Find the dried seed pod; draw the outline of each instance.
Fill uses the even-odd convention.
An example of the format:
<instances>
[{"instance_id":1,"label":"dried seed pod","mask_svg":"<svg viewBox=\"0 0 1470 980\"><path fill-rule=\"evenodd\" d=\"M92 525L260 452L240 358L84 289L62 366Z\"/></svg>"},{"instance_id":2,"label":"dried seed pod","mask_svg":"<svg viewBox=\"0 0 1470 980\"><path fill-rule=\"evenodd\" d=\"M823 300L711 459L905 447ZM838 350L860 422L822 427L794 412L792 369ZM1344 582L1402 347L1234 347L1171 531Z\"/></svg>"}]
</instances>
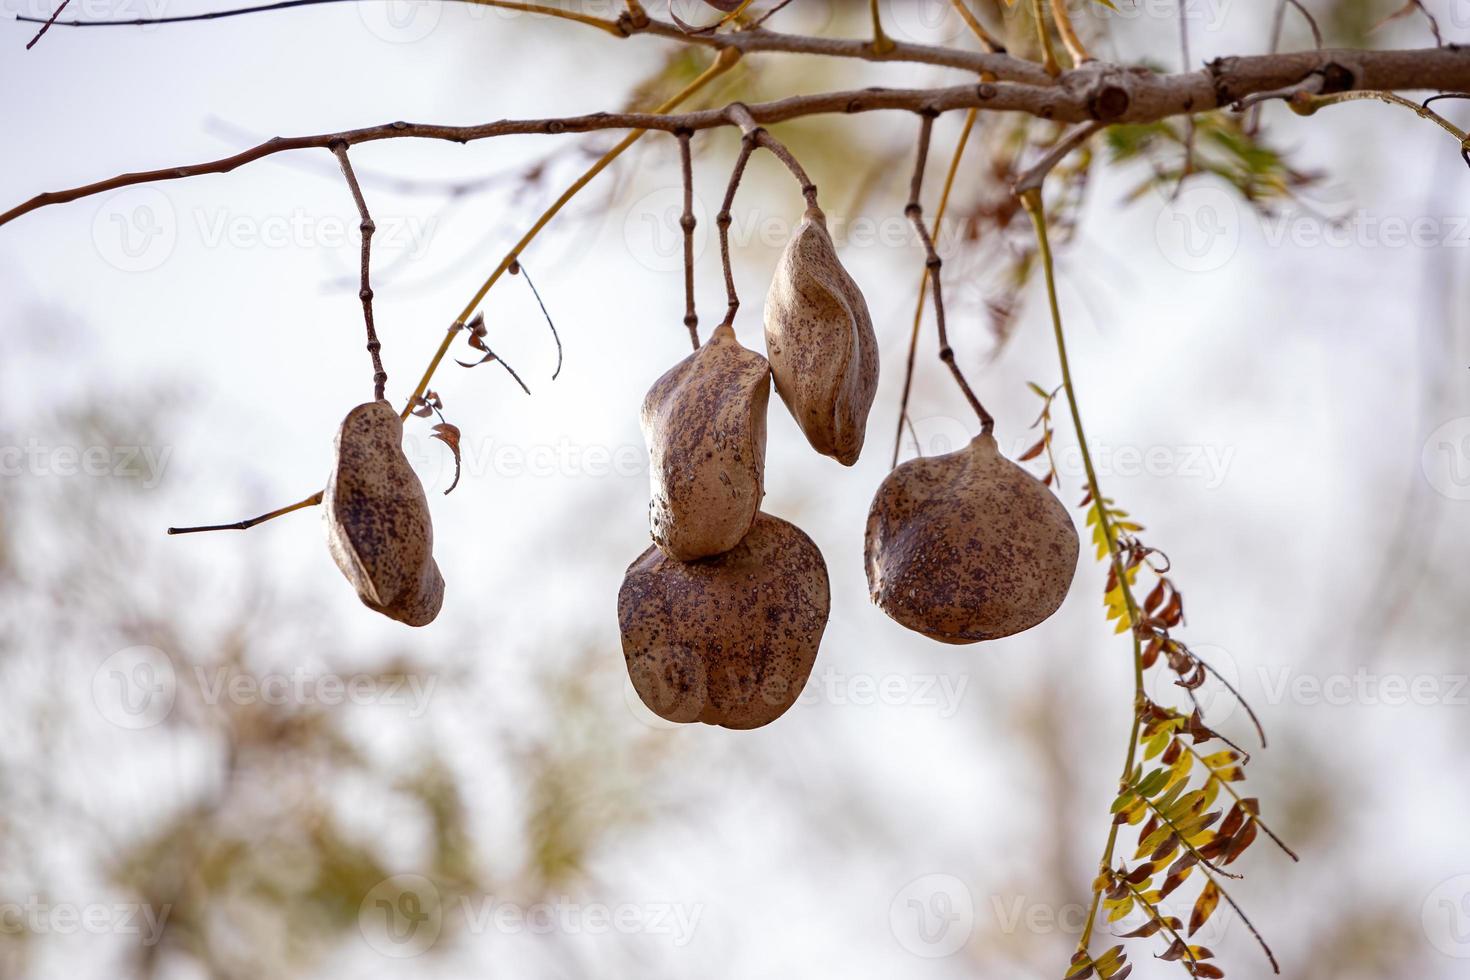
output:
<instances>
[{"instance_id":1,"label":"dried seed pod","mask_svg":"<svg viewBox=\"0 0 1470 980\"><path fill-rule=\"evenodd\" d=\"M840 262L821 210L809 208L782 256L764 307L766 344L777 391L815 450L848 466L856 462L862 449L868 413L876 394L879 370L876 338L865 299Z\"/></svg>"},{"instance_id":2,"label":"dried seed pod","mask_svg":"<svg viewBox=\"0 0 1470 980\"><path fill-rule=\"evenodd\" d=\"M385 400L358 405L347 414L336 436L334 465L324 495L329 551L366 606L411 626L425 626L436 617L442 605L444 582L432 554L433 532L425 493L402 449L402 424L399 415Z\"/></svg>"},{"instance_id":3,"label":"dried seed pod","mask_svg":"<svg viewBox=\"0 0 1470 980\"><path fill-rule=\"evenodd\" d=\"M642 406L641 422L651 459L650 524L653 540L671 557L684 562L723 553L736 546L751 527L762 498L770 369L765 357L740 345L730 325L721 325L700 349L673 367L652 386Z\"/></svg>"},{"instance_id":4,"label":"dried seed pod","mask_svg":"<svg viewBox=\"0 0 1470 980\"><path fill-rule=\"evenodd\" d=\"M984 433L956 453L912 460L894 470L881 485L870 508L865 543L867 573L872 600L901 625L946 643L967 643L1013 635L1038 624L1055 612L1067 594L1078 562L1079 538L1065 507L1045 485L999 453L994 437Z\"/></svg>"},{"instance_id":5,"label":"dried seed pod","mask_svg":"<svg viewBox=\"0 0 1470 980\"><path fill-rule=\"evenodd\" d=\"M788 522L760 512L746 537L728 553L691 563L679 563L652 546L629 567L619 593L618 608L625 660L634 687L645 704L663 719L680 723L699 722L734 729L750 729L769 724L785 712L801 693L812 668L828 618L830 604L829 581L822 554L806 534Z\"/></svg>"}]
</instances>

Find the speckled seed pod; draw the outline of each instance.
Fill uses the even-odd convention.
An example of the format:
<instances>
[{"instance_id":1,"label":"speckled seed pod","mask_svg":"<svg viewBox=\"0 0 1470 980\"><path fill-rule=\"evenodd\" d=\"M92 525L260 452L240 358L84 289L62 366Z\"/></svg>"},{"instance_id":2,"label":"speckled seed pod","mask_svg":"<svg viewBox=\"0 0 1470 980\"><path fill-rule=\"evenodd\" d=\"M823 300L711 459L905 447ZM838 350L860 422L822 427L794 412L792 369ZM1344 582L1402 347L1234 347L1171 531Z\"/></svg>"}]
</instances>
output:
<instances>
[{"instance_id":1,"label":"speckled seed pod","mask_svg":"<svg viewBox=\"0 0 1470 980\"><path fill-rule=\"evenodd\" d=\"M647 392L640 419L650 454L650 523L653 540L669 556L683 562L720 554L736 546L750 528L762 500L770 369L765 357L740 345L731 326L721 325L700 349L673 367Z\"/></svg>"},{"instance_id":2,"label":"speckled seed pod","mask_svg":"<svg viewBox=\"0 0 1470 980\"><path fill-rule=\"evenodd\" d=\"M402 450L402 423L397 412L384 400L357 406L348 413L336 436L334 465L324 495L329 551L366 606L410 626L425 626L437 616L443 602L444 582L432 554L433 533L425 491Z\"/></svg>"},{"instance_id":3,"label":"speckled seed pod","mask_svg":"<svg viewBox=\"0 0 1470 980\"><path fill-rule=\"evenodd\" d=\"M1055 612L1069 591L1078 560L1079 538L1065 507L1045 485L999 453L994 437L984 433L958 452L909 461L892 472L881 485L870 508L865 543L867 573L872 600L900 624L942 642L961 644L1003 637L1034 627Z\"/></svg>"},{"instance_id":4,"label":"speckled seed pod","mask_svg":"<svg viewBox=\"0 0 1470 980\"><path fill-rule=\"evenodd\" d=\"M665 720L683 723L699 722L734 729L753 729L773 722L794 703L808 679L830 611L829 579L822 555L806 533L789 523L761 512L739 546L720 556L688 564L671 560L655 547L647 550L629 567L619 594L618 609L625 659L635 691L649 708Z\"/></svg>"},{"instance_id":5,"label":"speckled seed pod","mask_svg":"<svg viewBox=\"0 0 1470 980\"><path fill-rule=\"evenodd\" d=\"M765 306L765 339L777 391L815 450L848 466L856 462L862 449L868 413L876 393L879 370L877 344L868 308L861 291L841 265L821 211L809 208L780 260Z\"/></svg>"}]
</instances>

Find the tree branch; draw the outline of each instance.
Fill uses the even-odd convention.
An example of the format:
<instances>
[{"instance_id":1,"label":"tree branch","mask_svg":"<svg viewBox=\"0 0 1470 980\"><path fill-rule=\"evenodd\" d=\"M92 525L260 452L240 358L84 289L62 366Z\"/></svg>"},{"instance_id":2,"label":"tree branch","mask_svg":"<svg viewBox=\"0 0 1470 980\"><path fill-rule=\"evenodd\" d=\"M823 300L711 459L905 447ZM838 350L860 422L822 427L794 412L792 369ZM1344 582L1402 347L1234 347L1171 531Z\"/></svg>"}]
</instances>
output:
<instances>
[{"instance_id":1,"label":"tree branch","mask_svg":"<svg viewBox=\"0 0 1470 980\"><path fill-rule=\"evenodd\" d=\"M1470 48L1449 47L1414 50L1331 50L1221 59L1199 72L1160 74L1096 61L1061 75L1054 86L1001 81L931 89L860 89L800 96L745 106L755 124L766 125L808 116L888 110L940 113L962 109L1021 112L1057 121L1146 122L1228 106L1252 94L1291 87L1318 70L1334 81L1336 90L1470 90ZM466 126L397 122L341 132L273 139L233 155L207 162L119 176L65 190L42 193L0 214L0 226L36 209L134 185L228 171L264 157L291 150L357 144L395 138L435 139L461 143L505 135L526 134L554 135L616 129L665 131L700 130L737 124L728 107L676 114L638 113L598 113L560 118L509 120ZM811 38L818 53L832 43ZM738 37L767 32L751 31L729 36Z\"/></svg>"}]
</instances>

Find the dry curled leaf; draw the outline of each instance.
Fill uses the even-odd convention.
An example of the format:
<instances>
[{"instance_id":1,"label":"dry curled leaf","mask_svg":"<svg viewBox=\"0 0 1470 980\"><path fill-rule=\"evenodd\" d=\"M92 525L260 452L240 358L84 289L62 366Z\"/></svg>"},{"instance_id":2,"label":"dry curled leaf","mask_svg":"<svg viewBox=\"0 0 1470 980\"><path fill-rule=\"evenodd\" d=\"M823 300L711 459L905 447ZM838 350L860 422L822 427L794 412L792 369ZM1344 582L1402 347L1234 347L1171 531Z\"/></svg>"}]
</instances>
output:
<instances>
[{"instance_id":1,"label":"dry curled leaf","mask_svg":"<svg viewBox=\"0 0 1470 980\"><path fill-rule=\"evenodd\" d=\"M461 432L459 428L451 423L443 422L433 425L431 438L441 440L451 450L455 465L455 475L451 485L443 492L446 496L456 488L461 476L461 451L460 446Z\"/></svg>"},{"instance_id":2,"label":"dry curled leaf","mask_svg":"<svg viewBox=\"0 0 1470 980\"><path fill-rule=\"evenodd\" d=\"M841 264L821 211L809 208L782 256L764 306L767 350L777 391L815 450L848 466L856 462L863 446L867 417L876 394L879 372L877 343L867 305L860 290Z\"/></svg>"},{"instance_id":3,"label":"dry curled leaf","mask_svg":"<svg viewBox=\"0 0 1470 980\"><path fill-rule=\"evenodd\" d=\"M730 325L719 326L705 344L656 381L643 402L641 420L651 459L650 523L653 540L673 559L688 561L724 553L737 545L751 527L762 498L770 369L765 357L740 345Z\"/></svg>"},{"instance_id":4,"label":"dry curled leaf","mask_svg":"<svg viewBox=\"0 0 1470 980\"><path fill-rule=\"evenodd\" d=\"M333 467L324 495L328 543L332 557L366 606L413 627L431 623L442 606L444 582L432 554L433 532L425 491L402 450L402 423L397 412L384 400L359 405L349 412L337 433Z\"/></svg>"},{"instance_id":5,"label":"dry curled leaf","mask_svg":"<svg viewBox=\"0 0 1470 980\"><path fill-rule=\"evenodd\" d=\"M1000 454L993 436L984 433L956 453L911 460L893 471L880 486L869 512L865 546L868 581L873 601L900 624L944 643L969 643L1012 635L1038 624L1055 612L1068 592L1078 562L1079 538L1064 506L1041 482Z\"/></svg>"},{"instance_id":6,"label":"dry curled leaf","mask_svg":"<svg viewBox=\"0 0 1470 980\"><path fill-rule=\"evenodd\" d=\"M634 688L648 708L669 722L699 722L734 729L752 729L776 720L797 700L809 676L828 618L830 599L828 574L821 553L807 535L788 522L760 512L746 537L728 553L691 563L677 562L652 546L629 567L619 593L618 610L625 660Z\"/></svg>"}]
</instances>

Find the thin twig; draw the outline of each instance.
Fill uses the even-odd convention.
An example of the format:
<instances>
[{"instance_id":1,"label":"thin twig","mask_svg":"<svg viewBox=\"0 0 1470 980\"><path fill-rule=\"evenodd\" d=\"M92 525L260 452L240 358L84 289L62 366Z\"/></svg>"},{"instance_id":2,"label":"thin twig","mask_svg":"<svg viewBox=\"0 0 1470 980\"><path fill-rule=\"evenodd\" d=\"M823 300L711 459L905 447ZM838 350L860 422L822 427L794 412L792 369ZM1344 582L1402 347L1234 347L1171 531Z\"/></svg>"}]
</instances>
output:
<instances>
[{"instance_id":1,"label":"thin twig","mask_svg":"<svg viewBox=\"0 0 1470 980\"><path fill-rule=\"evenodd\" d=\"M688 130L680 130L677 134L680 152L683 192L683 211L680 222L683 237L686 308L684 323L689 333L692 346L696 351L699 347L698 324L695 295L695 278L694 233L697 225L693 207L693 184L691 142L692 132Z\"/></svg>"},{"instance_id":2,"label":"thin twig","mask_svg":"<svg viewBox=\"0 0 1470 980\"><path fill-rule=\"evenodd\" d=\"M523 277L536 300L555 342L557 351L557 364L551 380L557 380L563 365L563 346L554 323L538 290L523 263L517 260L509 270L510 274Z\"/></svg>"},{"instance_id":3,"label":"thin twig","mask_svg":"<svg viewBox=\"0 0 1470 980\"><path fill-rule=\"evenodd\" d=\"M42 38L69 4L70 0L62 0L62 1L40 28L34 36L25 46L26 51L32 49Z\"/></svg>"},{"instance_id":4,"label":"thin twig","mask_svg":"<svg viewBox=\"0 0 1470 980\"><path fill-rule=\"evenodd\" d=\"M325 491L319 491L301 501L254 518L229 524L186 527L168 527L167 534L174 535L225 530L244 530L292 512L321 504Z\"/></svg>"},{"instance_id":5,"label":"thin twig","mask_svg":"<svg viewBox=\"0 0 1470 980\"><path fill-rule=\"evenodd\" d=\"M716 218L720 241L721 258L727 293L727 312L722 325L732 325L740 304L734 280L729 243L729 232L732 221L731 209L743 174L756 145L753 135L747 134L742 137L741 150L734 165L722 206Z\"/></svg>"},{"instance_id":6,"label":"thin twig","mask_svg":"<svg viewBox=\"0 0 1470 980\"><path fill-rule=\"evenodd\" d=\"M977 17L969 8L966 0L951 0L952 6L964 21L986 51L993 53L1003 53L1005 49L1004 44L980 23Z\"/></svg>"},{"instance_id":7,"label":"thin twig","mask_svg":"<svg viewBox=\"0 0 1470 980\"><path fill-rule=\"evenodd\" d=\"M1039 189L1045 178L1061 160L1083 144L1106 125L1100 122L1089 122L1078 125L1061 139L1033 166L1018 176L1013 185L1013 190L1018 196L1028 191Z\"/></svg>"},{"instance_id":8,"label":"thin twig","mask_svg":"<svg viewBox=\"0 0 1470 980\"><path fill-rule=\"evenodd\" d=\"M274 2L239 8L182 15L172 15L103 21L91 20L56 21L57 26L75 27L139 26L161 24L174 24L221 19L257 13L278 11L341 2L356 2L356 0L278 0ZM536 14L575 22L596 28L618 37L625 36L618 22L541 4L516 2L509 0L461 0L464 2ZM41 18L19 15L16 19L22 22L40 22Z\"/></svg>"},{"instance_id":9,"label":"thin twig","mask_svg":"<svg viewBox=\"0 0 1470 980\"><path fill-rule=\"evenodd\" d=\"M387 377L381 358L381 345L375 329L373 306L373 292L370 282L370 263L371 241L375 228L357 178L350 163L346 143L333 144L332 150L337 158L360 215L361 253L360 286L359 297L362 303L367 337L367 349L370 354L374 371L373 380L375 400L383 400Z\"/></svg>"},{"instance_id":10,"label":"thin twig","mask_svg":"<svg viewBox=\"0 0 1470 980\"><path fill-rule=\"evenodd\" d=\"M990 434L994 427L994 418L983 406L966 379L956 360L955 354L948 338L942 289L942 262L930 233L924 221L921 200L922 187L935 115L927 112L921 115L921 126L914 173L911 182L909 201L905 209L905 215L913 225L925 250L927 274L932 288L939 345L939 359L948 366L961 390L980 420L982 433Z\"/></svg>"},{"instance_id":11,"label":"thin twig","mask_svg":"<svg viewBox=\"0 0 1470 980\"><path fill-rule=\"evenodd\" d=\"M929 275L927 269L921 274L907 357L905 376L890 468L896 467L905 424L913 431L913 423L908 414L908 408L916 366L918 340L927 297ZM978 110L970 110L954 151L934 219L934 235L938 237L961 161L978 115Z\"/></svg>"}]
</instances>

